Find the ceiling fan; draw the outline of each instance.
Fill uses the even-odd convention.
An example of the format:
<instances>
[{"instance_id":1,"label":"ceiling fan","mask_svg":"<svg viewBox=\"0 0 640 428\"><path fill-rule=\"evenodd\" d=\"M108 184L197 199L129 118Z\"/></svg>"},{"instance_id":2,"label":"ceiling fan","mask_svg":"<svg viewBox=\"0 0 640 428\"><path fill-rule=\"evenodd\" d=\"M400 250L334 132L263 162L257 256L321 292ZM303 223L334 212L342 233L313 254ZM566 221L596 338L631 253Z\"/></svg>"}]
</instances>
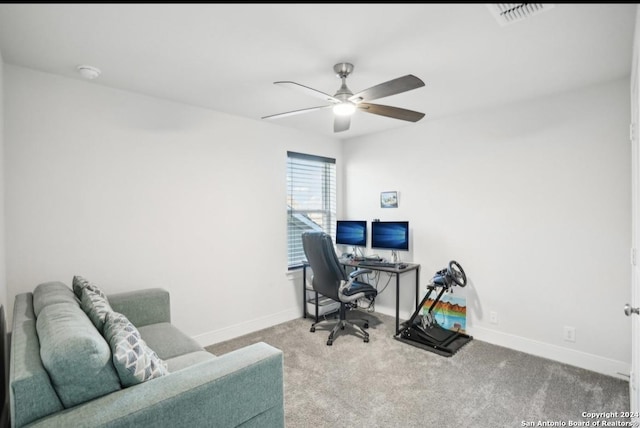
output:
<instances>
[{"instance_id":1,"label":"ceiling fan","mask_svg":"<svg viewBox=\"0 0 640 428\"><path fill-rule=\"evenodd\" d=\"M351 115L357 110L401 120L416 122L423 118L426 114L410 110L384 105L370 103L370 101L419 88L425 85L423 81L415 76L410 74L379 84L354 94L346 85L346 79L355 67L349 63L337 63L333 68L338 77L342 80L341 86L333 96L309 87L290 81L278 81L273 84L285 86L300 90L309 95L322 99L330 104L266 116L261 119L269 119L280 118L325 109L332 108L335 116L334 121L334 132L342 132L350 129Z\"/></svg>"}]
</instances>

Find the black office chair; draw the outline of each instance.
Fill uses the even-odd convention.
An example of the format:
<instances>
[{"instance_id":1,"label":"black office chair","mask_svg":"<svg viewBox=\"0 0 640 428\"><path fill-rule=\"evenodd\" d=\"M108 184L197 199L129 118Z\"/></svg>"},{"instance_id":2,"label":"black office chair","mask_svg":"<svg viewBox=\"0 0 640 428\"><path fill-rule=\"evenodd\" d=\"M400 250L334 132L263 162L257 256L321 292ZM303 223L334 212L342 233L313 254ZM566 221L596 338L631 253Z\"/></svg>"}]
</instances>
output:
<instances>
[{"instance_id":1,"label":"black office chair","mask_svg":"<svg viewBox=\"0 0 640 428\"><path fill-rule=\"evenodd\" d=\"M331 236L323 232L312 232L302 233L302 243L307 260L313 272L312 285L315 291L340 303L339 320L332 330L326 343L331 346L338 330L344 330L346 326L350 326L362 334L365 343L369 341L369 335L363 328L358 325L346 320L346 311L357 306L357 300L362 298L373 299L377 296L377 290L369 284L355 280L359 276L372 271L367 269L360 269L347 274L341 265L335 252ZM310 331L315 332L316 325L327 320L320 320L313 324ZM368 323L365 319L364 328L368 328Z\"/></svg>"}]
</instances>

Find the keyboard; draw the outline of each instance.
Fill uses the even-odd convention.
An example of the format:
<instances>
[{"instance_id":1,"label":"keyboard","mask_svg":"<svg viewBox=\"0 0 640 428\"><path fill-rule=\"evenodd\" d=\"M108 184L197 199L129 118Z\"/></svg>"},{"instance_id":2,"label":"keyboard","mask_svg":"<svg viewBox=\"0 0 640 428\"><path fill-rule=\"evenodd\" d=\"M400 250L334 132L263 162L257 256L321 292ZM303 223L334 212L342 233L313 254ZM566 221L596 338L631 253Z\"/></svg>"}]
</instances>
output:
<instances>
[{"instance_id":1,"label":"keyboard","mask_svg":"<svg viewBox=\"0 0 640 428\"><path fill-rule=\"evenodd\" d=\"M366 260L358 263L358 266L367 267L367 266L372 267L381 267L396 268L401 264L399 263L386 262L380 261Z\"/></svg>"}]
</instances>

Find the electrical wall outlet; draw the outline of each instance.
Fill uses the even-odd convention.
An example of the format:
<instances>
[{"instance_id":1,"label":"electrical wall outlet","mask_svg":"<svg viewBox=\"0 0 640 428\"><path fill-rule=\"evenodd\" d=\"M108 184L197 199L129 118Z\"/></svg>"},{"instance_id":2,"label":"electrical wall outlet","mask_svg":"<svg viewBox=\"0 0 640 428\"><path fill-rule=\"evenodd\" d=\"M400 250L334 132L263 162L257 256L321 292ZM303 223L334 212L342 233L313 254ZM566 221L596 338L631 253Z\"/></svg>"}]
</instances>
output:
<instances>
[{"instance_id":1,"label":"electrical wall outlet","mask_svg":"<svg viewBox=\"0 0 640 428\"><path fill-rule=\"evenodd\" d=\"M489 320L491 324L498 324L498 317L497 312L493 311L491 311L489 315L490 316Z\"/></svg>"},{"instance_id":2,"label":"electrical wall outlet","mask_svg":"<svg viewBox=\"0 0 640 428\"><path fill-rule=\"evenodd\" d=\"M564 326L564 340L570 342L574 342L576 341L576 337L575 328L573 327L568 326Z\"/></svg>"}]
</instances>

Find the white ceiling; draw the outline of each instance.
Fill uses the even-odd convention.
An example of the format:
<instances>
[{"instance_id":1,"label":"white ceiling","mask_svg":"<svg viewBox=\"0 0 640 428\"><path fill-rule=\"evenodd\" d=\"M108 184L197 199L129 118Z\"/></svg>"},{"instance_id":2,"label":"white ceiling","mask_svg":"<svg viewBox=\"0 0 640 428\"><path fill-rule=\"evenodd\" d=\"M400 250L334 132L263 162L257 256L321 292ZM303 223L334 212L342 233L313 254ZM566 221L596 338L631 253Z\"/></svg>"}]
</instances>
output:
<instances>
[{"instance_id":1,"label":"white ceiling","mask_svg":"<svg viewBox=\"0 0 640 428\"><path fill-rule=\"evenodd\" d=\"M290 80L333 95L341 84L331 68L338 62L352 62L356 68L346 82L354 93L396 77L412 73L423 80L427 86L374 102L425 112L427 116L416 124L356 111L349 131L334 135L331 110L323 110L269 121L275 124L344 139L404 126L420 126L431 119L457 112L551 94L628 76L630 72L636 4L558 4L548 11L506 26L500 26L485 4L192 4L0 4L0 49L4 62L78 79L76 65L87 64L101 68L102 75L90 83L117 88L259 120L263 116L320 105L324 102L294 90L273 85L273 81Z\"/></svg>"}]
</instances>

